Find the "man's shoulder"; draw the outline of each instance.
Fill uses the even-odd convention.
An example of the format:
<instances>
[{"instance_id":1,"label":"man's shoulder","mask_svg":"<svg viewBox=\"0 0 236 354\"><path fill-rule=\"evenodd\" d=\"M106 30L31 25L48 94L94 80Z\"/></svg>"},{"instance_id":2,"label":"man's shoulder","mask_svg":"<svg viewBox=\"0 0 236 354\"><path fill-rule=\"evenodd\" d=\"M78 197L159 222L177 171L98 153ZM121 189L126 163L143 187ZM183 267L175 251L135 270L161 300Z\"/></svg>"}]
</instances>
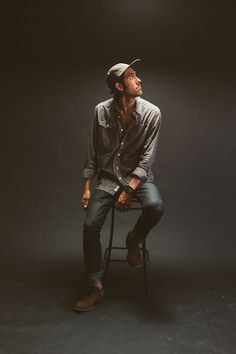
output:
<instances>
[{"instance_id":1,"label":"man's shoulder","mask_svg":"<svg viewBox=\"0 0 236 354\"><path fill-rule=\"evenodd\" d=\"M140 107L140 111L141 110L143 114L150 112L152 112L158 115L160 114L160 108L152 103L140 97L138 97L138 102Z\"/></svg>"},{"instance_id":2,"label":"man's shoulder","mask_svg":"<svg viewBox=\"0 0 236 354\"><path fill-rule=\"evenodd\" d=\"M108 99L99 103L95 106L95 110L100 111L98 110L104 109L109 110L111 107L113 102L113 98L109 98L111 99Z\"/></svg>"}]
</instances>

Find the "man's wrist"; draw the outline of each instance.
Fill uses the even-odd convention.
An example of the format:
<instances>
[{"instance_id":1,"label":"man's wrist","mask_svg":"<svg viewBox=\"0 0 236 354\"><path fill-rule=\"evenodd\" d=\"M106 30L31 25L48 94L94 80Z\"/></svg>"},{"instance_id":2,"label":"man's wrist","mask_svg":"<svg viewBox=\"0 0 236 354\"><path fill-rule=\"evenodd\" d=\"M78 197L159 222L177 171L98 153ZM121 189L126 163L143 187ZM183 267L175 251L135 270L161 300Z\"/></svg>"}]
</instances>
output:
<instances>
[{"instance_id":1,"label":"man's wrist","mask_svg":"<svg viewBox=\"0 0 236 354\"><path fill-rule=\"evenodd\" d=\"M130 195L133 196L135 192L135 189L130 186L131 185L126 185L124 188L124 192L125 192Z\"/></svg>"},{"instance_id":2,"label":"man's wrist","mask_svg":"<svg viewBox=\"0 0 236 354\"><path fill-rule=\"evenodd\" d=\"M132 177L129 183L129 184L132 188L136 190L138 186L139 186L141 182L140 178L135 175L132 175Z\"/></svg>"}]
</instances>

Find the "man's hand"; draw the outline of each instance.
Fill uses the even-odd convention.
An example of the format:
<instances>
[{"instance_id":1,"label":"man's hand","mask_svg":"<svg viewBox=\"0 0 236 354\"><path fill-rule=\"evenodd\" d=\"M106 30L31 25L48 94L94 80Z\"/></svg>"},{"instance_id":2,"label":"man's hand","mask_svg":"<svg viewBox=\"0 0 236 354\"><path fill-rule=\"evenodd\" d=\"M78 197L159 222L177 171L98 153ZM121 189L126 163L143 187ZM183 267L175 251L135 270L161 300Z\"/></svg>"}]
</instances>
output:
<instances>
[{"instance_id":1,"label":"man's hand","mask_svg":"<svg viewBox=\"0 0 236 354\"><path fill-rule=\"evenodd\" d=\"M128 210L132 202L132 195L123 191L119 196L119 197L115 205L116 209L123 212Z\"/></svg>"},{"instance_id":2,"label":"man's hand","mask_svg":"<svg viewBox=\"0 0 236 354\"><path fill-rule=\"evenodd\" d=\"M89 204L91 193L90 194L90 189L91 179L89 178L87 178L85 182L83 191L82 200L81 200L83 208L87 208Z\"/></svg>"},{"instance_id":3,"label":"man's hand","mask_svg":"<svg viewBox=\"0 0 236 354\"><path fill-rule=\"evenodd\" d=\"M82 201L82 204L83 208L87 208L89 204L90 198L91 192L90 194L90 189L86 188L84 188L81 203Z\"/></svg>"}]
</instances>

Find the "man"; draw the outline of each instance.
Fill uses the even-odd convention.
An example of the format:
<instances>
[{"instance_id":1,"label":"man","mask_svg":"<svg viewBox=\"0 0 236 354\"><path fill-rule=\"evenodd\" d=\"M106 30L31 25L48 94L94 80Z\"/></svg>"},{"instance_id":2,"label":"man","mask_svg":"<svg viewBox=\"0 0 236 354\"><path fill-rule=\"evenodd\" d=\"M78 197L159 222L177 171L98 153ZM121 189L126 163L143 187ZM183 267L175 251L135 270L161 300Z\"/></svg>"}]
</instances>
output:
<instances>
[{"instance_id":1,"label":"man","mask_svg":"<svg viewBox=\"0 0 236 354\"><path fill-rule=\"evenodd\" d=\"M137 77L135 69L140 59L136 59L130 64L119 63L110 68L107 74L107 84L114 98L98 104L95 109L95 114L92 124L90 140L83 174L85 181L82 199L82 204L87 213L84 225L83 242L85 270L90 283L89 293L75 304L73 308L78 311L87 311L93 309L95 304L104 298L104 291L102 283L103 274L100 235L101 229L111 205L114 201L118 211L128 211L134 197L142 201L142 212L133 229L128 234L126 238L126 245L128 249L127 260L130 265L138 267L142 264L142 255L139 249L139 245L149 232L159 221L163 212L163 204L158 188L154 185L151 167L154 160L161 121L161 114L159 108L140 97L142 93L141 80ZM96 176L96 185L92 197L90 190L91 181Z\"/></svg>"}]
</instances>

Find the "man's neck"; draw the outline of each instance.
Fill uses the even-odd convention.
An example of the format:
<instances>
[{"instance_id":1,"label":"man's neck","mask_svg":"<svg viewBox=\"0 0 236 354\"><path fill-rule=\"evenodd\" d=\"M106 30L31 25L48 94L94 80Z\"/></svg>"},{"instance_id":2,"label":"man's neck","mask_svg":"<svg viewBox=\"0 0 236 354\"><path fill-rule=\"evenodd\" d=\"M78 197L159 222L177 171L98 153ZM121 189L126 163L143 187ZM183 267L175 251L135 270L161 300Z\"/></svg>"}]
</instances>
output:
<instances>
[{"instance_id":1,"label":"man's neck","mask_svg":"<svg viewBox=\"0 0 236 354\"><path fill-rule=\"evenodd\" d=\"M117 103L119 110L121 110L126 116L127 112L133 112L135 110L136 104L136 97L127 96L123 95L118 99Z\"/></svg>"}]
</instances>

